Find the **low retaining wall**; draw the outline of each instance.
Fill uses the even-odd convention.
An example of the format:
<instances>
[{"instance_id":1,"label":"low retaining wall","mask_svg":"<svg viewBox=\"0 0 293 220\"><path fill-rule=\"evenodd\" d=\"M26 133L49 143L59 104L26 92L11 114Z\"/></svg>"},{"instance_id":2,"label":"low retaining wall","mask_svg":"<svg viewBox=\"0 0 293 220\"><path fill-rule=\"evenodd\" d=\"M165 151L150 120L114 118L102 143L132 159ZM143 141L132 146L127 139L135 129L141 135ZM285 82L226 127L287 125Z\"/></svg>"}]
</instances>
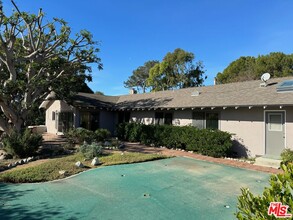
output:
<instances>
[{"instance_id":1,"label":"low retaining wall","mask_svg":"<svg viewBox=\"0 0 293 220\"><path fill-rule=\"evenodd\" d=\"M37 125L33 126L28 126L28 129L31 129L33 133L43 134L44 133L47 131L47 127L44 125Z\"/></svg>"}]
</instances>

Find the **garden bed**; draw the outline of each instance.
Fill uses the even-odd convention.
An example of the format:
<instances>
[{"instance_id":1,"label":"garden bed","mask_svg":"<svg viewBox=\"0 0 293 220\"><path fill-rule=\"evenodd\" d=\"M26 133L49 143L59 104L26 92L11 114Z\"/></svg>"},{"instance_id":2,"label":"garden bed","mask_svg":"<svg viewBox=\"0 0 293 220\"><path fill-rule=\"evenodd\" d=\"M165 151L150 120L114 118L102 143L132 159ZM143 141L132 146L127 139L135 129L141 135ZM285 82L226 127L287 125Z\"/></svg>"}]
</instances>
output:
<instances>
[{"instance_id":1,"label":"garden bed","mask_svg":"<svg viewBox=\"0 0 293 220\"><path fill-rule=\"evenodd\" d=\"M45 161L34 166L24 167L19 167L0 173L0 182L21 183L26 183L41 182L50 181L67 177L95 167L91 165L91 160L86 160L82 154L78 153L73 155L52 159ZM103 166L113 165L118 164L125 164L141 162L166 158L168 157L156 154L132 153L128 153L114 152L105 154L99 157L99 159ZM84 167L80 168L75 165L76 161L81 161L84 165ZM60 171L66 171L65 175L58 172Z\"/></svg>"}]
</instances>

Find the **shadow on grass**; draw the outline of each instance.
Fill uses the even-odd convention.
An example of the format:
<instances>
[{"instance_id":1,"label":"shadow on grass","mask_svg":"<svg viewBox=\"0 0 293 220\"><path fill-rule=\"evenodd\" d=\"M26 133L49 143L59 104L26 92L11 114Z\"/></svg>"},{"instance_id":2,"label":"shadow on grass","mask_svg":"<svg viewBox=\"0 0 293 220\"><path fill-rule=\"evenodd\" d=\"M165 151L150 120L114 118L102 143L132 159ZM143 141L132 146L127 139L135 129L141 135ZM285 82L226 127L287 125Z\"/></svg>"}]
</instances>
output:
<instances>
[{"instance_id":1,"label":"shadow on grass","mask_svg":"<svg viewBox=\"0 0 293 220\"><path fill-rule=\"evenodd\" d=\"M67 214L62 206L46 203L48 202L40 202L37 206L33 206L30 201L23 197L24 195L32 201L35 199L39 200L42 199L33 195L30 197L26 194L31 194L35 191L31 189L23 190L18 189L19 185L15 185L5 184L0 183L0 213L1 219L28 219L32 220L43 219L77 219L78 213L71 212Z\"/></svg>"}]
</instances>

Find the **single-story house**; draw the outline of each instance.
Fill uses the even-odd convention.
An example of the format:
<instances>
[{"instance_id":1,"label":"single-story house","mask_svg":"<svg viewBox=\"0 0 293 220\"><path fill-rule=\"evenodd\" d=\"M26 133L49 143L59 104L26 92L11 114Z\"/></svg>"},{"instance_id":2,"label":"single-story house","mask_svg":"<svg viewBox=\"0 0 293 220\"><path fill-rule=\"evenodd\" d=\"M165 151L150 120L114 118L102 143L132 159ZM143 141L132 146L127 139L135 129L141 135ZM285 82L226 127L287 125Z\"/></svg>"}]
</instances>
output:
<instances>
[{"instance_id":1,"label":"single-story house","mask_svg":"<svg viewBox=\"0 0 293 220\"><path fill-rule=\"evenodd\" d=\"M46 122L47 132L56 134L61 133L72 127L82 127L94 130L98 128L105 128L114 133L116 123L124 122L137 122L147 124L171 124L175 126L182 126L189 125L204 128L218 129L232 133L235 145L235 150L240 154L251 156L261 155L278 156L286 148L293 148L293 77L288 77L284 78L275 78L268 81L265 85L261 80L216 85L155 92L140 94L133 94L117 96L106 96L93 94L81 93L77 94L74 99L73 104L70 105L61 100L45 100L40 107L46 109Z\"/></svg>"}]
</instances>

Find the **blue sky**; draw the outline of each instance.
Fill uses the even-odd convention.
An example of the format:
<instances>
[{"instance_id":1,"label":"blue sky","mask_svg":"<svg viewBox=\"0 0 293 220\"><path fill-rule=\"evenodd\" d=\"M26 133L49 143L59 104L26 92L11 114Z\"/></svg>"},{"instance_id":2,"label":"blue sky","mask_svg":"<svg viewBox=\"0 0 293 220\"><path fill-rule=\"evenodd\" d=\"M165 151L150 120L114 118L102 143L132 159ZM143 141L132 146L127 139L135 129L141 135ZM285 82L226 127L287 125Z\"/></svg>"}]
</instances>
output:
<instances>
[{"instance_id":1,"label":"blue sky","mask_svg":"<svg viewBox=\"0 0 293 220\"><path fill-rule=\"evenodd\" d=\"M208 79L203 84L208 85L213 84L213 78L233 61L241 56L255 56L280 51L288 54L293 52L293 0L287 0L191 0L86 0L82 1L64 0L15 0L21 10L37 13L40 6L46 14L49 21L51 17L62 18L68 22L74 32L84 29L88 30L94 35L94 39L101 42L99 55L105 68L101 72L94 68L93 74L93 81L88 85L95 91L101 91L108 95L128 94L128 89L124 88L123 83L137 67L150 60L161 60L167 52L171 52L178 47L195 54L196 60L203 61ZM4 10L10 10L12 6L9 0L4 0Z\"/></svg>"}]
</instances>

